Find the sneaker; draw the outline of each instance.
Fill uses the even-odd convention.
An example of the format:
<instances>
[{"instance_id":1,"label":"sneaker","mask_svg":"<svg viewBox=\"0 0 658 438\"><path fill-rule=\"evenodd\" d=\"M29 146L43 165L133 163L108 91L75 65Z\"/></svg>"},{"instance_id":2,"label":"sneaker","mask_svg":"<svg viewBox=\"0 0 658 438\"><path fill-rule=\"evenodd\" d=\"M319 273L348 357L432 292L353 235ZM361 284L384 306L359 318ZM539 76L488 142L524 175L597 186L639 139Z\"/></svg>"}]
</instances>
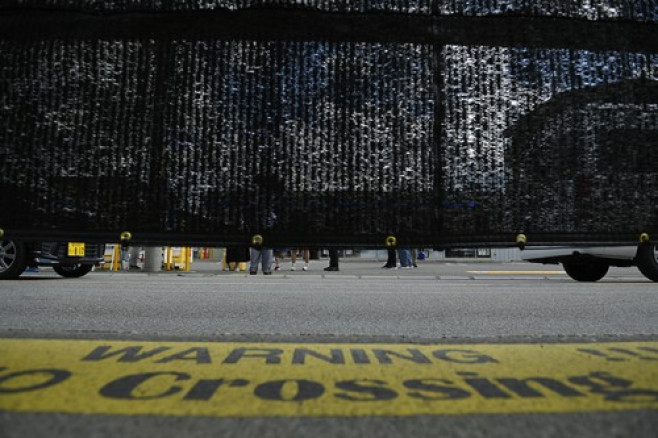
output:
<instances>
[{"instance_id":1,"label":"sneaker","mask_svg":"<svg viewBox=\"0 0 658 438\"><path fill-rule=\"evenodd\" d=\"M324 271L339 271L339 268L336 266L331 266L324 268Z\"/></svg>"},{"instance_id":2,"label":"sneaker","mask_svg":"<svg viewBox=\"0 0 658 438\"><path fill-rule=\"evenodd\" d=\"M250 275L256 275L257 273L258 272L250 271Z\"/></svg>"},{"instance_id":3,"label":"sneaker","mask_svg":"<svg viewBox=\"0 0 658 438\"><path fill-rule=\"evenodd\" d=\"M271 270L270 272L263 272L263 275L272 275L272 274Z\"/></svg>"},{"instance_id":4,"label":"sneaker","mask_svg":"<svg viewBox=\"0 0 658 438\"><path fill-rule=\"evenodd\" d=\"M276 265L274 269L274 271L278 271L280 270L280 266L278 265Z\"/></svg>"},{"instance_id":5,"label":"sneaker","mask_svg":"<svg viewBox=\"0 0 658 438\"><path fill-rule=\"evenodd\" d=\"M303 271L307 271L309 267L308 268L308 264L305 264L303 268Z\"/></svg>"},{"instance_id":6,"label":"sneaker","mask_svg":"<svg viewBox=\"0 0 658 438\"><path fill-rule=\"evenodd\" d=\"M381 267L383 269L390 269L395 268L395 265L392 265L386 264Z\"/></svg>"},{"instance_id":7,"label":"sneaker","mask_svg":"<svg viewBox=\"0 0 658 438\"><path fill-rule=\"evenodd\" d=\"M293 264L290 269L291 271L295 271L296 269L296 268Z\"/></svg>"}]
</instances>

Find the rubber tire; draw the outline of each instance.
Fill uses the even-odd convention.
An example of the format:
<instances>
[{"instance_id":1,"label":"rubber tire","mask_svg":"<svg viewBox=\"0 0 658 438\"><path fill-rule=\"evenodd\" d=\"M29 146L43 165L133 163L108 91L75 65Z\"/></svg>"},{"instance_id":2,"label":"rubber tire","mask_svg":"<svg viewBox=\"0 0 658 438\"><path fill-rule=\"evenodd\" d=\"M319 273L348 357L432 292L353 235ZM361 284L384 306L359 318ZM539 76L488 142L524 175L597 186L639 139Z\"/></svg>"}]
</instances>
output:
<instances>
[{"instance_id":1,"label":"rubber tire","mask_svg":"<svg viewBox=\"0 0 658 438\"><path fill-rule=\"evenodd\" d=\"M61 276L67 278L78 278L83 276L92 271L93 265L89 264L77 264L75 265L65 265L53 266L54 271Z\"/></svg>"},{"instance_id":2,"label":"rubber tire","mask_svg":"<svg viewBox=\"0 0 658 438\"><path fill-rule=\"evenodd\" d=\"M0 279L14 279L19 277L25 270L27 266L27 251L24 243L19 241L5 240L1 240L2 252L3 266L6 264L7 268L0 267Z\"/></svg>"},{"instance_id":3,"label":"rubber tire","mask_svg":"<svg viewBox=\"0 0 658 438\"><path fill-rule=\"evenodd\" d=\"M658 282L658 245L654 244L649 245L640 245L638 249L636 260L637 266L641 273L648 279L655 282Z\"/></svg>"},{"instance_id":4,"label":"rubber tire","mask_svg":"<svg viewBox=\"0 0 658 438\"><path fill-rule=\"evenodd\" d=\"M590 263L572 263L564 262L563 267L567 274L573 279L580 282L595 282L603 278L609 270L609 265L605 263L592 262Z\"/></svg>"}]
</instances>

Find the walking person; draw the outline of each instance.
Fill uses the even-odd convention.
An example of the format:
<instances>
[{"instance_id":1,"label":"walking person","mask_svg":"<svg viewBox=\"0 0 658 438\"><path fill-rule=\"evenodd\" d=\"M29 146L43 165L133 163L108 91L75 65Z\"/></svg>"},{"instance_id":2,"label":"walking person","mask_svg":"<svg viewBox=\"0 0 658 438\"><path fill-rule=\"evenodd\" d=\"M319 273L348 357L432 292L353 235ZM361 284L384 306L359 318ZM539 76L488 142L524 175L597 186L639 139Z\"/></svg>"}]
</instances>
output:
<instances>
[{"instance_id":1,"label":"walking person","mask_svg":"<svg viewBox=\"0 0 658 438\"><path fill-rule=\"evenodd\" d=\"M329 255L330 263L328 267L324 268L325 271L339 271L339 261L338 250L336 249L329 249Z\"/></svg>"},{"instance_id":2,"label":"walking person","mask_svg":"<svg viewBox=\"0 0 658 438\"><path fill-rule=\"evenodd\" d=\"M247 211L252 224L256 224L256 229L260 231L270 232L277 228L278 216L275 209L278 204L279 194L284 192L283 182L274 174L264 172L254 176L254 182L257 186L255 197L249 204ZM252 237L252 245L250 251L250 275L256 275L260 264L264 275L271 275L274 256L274 250L270 247L262 246L263 240L261 235L257 234ZM272 153L271 149L267 149L267 154ZM272 157L266 157L264 162Z\"/></svg>"},{"instance_id":3,"label":"walking person","mask_svg":"<svg viewBox=\"0 0 658 438\"><path fill-rule=\"evenodd\" d=\"M291 271L296 271L296 266L295 266L297 258L298 251L301 251L304 262L303 271L307 271L309 267L310 255L310 250L307 248L291 248Z\"/></svg>"}]
</instances>

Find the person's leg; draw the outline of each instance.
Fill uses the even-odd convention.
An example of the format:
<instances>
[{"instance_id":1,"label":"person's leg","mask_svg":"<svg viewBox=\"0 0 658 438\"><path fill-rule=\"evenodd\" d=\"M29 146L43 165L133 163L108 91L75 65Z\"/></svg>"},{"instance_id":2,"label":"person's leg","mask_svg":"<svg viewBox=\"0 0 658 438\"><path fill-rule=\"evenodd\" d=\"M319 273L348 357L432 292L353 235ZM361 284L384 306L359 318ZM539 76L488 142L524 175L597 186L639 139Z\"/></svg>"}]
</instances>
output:
<instances>
[{"instance_id":1,"label":"person's leg","mask_svg":"<svg viewBox=\"0 0 658 438\"><path fill-rule=\"evenodd\" d=\"M324 269L326 270L324 271L338 271L339 269L338 250L334 249L330 249L329 252L330 263L328 267Z\"/></svg>"},{"instance_id":2,"label":"person's leg","mask_svg":"<svg viewBox=\"0 0 658 438\"><path fill-rule=\"evenodd\" d=\"M277 250L273 250L274 264L274 270L276 271L280 270L280 265L281 253Z\"/></svg>"},{"instance_id":3,"label":"person's leg","mask_svg":"<svg viewBox=\"0 0 658 438\"><path fill-rule=\"evenodd\" d=\"M261 251L255 248L251 248L250 259L250 274L253 275L257 274L258 270L258 266L260 262L261 256Z\"/></svg>"},{"instance_id":4,"label":"person's leg","mask_svg":"<svg viewBox=\"0 0 658 438\"><path fill-rule=\"evenodd\" d=\"M381 267L383 268L395 268L396 266L396 250L393 248L388 248L387 251L387 261L385 265Z\"/></svg>"},{"instance_id":5,"label":"person's leg","mask_svg":"<svg viewBox=\"0 0 658 438\"><path fill-rule=\"evenodd\" d=\"M121 270L129 270L130 266L129 264L130 260L130 248L122 248L121 251Z\"/></svg>"},{"instance_id":6,"label":"person's leg","mask_svg":"<svg viewBox=\"0 0 658 438\"><path fill-rule=\"evenodd\" d=\"M270 275L272 272L273 251L272 249L265 249L265 248L261 251L262 253L262 266L263 274L266 275Z\"/></svg>"},{"instance_id":7,"label":"person's leg","mask_svg":"<svg viewBox=\"0 0 658 438\"><path fill-rule=\"evenodd\" d=\"M129 266L131 269L138 269L139 267L138 263L140 258L140 254L141 248L136 246L135 247L131 247L130 255Z\"/></svg>"},{"instance_id":8,"label":"person's leg","mask_svg":"<svg viewBox=\"0 0 658 438\"><path fill-rule=\"evenodd\" d=\"M295 265L297 257L297 248L291 248L291 271L295 271L296 270Z\"/></svg>"},{"instance_id":9,"label":"person's leg","mask_svg":"<svg viewBox=\"0 0 658 438\"><path fill-rule=\"evenodd\" d=\"M304 248L303 250L302 248L302 252L305 264L303 268L304 271L308 270L310 261L310 251L308 248Z\"/></svg>"},{"instance_id":10,"label":"person's leg","mask_svg":"<svg viewBox=\"0 0 658 438\"><path fill-rule=\"evenodd\" d=\"M409 250L405 249L398 249L398 254L400 262L400 266L403 268L407 268L411 266Z\"/></svg>"}]
</instances>

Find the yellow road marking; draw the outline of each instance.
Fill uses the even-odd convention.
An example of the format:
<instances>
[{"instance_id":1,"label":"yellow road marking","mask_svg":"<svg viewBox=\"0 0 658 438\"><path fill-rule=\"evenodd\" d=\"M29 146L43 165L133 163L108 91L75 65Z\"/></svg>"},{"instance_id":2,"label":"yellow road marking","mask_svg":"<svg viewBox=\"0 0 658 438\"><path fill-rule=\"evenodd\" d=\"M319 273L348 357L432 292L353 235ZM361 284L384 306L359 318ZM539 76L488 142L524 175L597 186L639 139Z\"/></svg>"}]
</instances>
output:
<instances>
[{"instance_id":1,"label":"yellow road marking","mask_svg":"<svg viewBox=\"0 0 658 438\"><path fill-rule=\"evenodd\" d=\"M486 271L467 271L468 273L475 274L503 275L560 275L567 274L563 271L557 270L550 270L552 271L544 270L505 270L507 271L499 270L492 270Z\"/></svg>"},{"instance_id":2,"label":"yellow road marking","mask_svg":"<svg viewBox=\"0 0 658 438\"><path fill-rule=\"evenodd\" d=\"M278 416L440 415L445 414L611 411L645 409L658 409L658 342L551 344L478 344L472 345L239 343L0 339L0 411L138 415L191 415L225 417Z\"/></svg>"}]
</instances>

